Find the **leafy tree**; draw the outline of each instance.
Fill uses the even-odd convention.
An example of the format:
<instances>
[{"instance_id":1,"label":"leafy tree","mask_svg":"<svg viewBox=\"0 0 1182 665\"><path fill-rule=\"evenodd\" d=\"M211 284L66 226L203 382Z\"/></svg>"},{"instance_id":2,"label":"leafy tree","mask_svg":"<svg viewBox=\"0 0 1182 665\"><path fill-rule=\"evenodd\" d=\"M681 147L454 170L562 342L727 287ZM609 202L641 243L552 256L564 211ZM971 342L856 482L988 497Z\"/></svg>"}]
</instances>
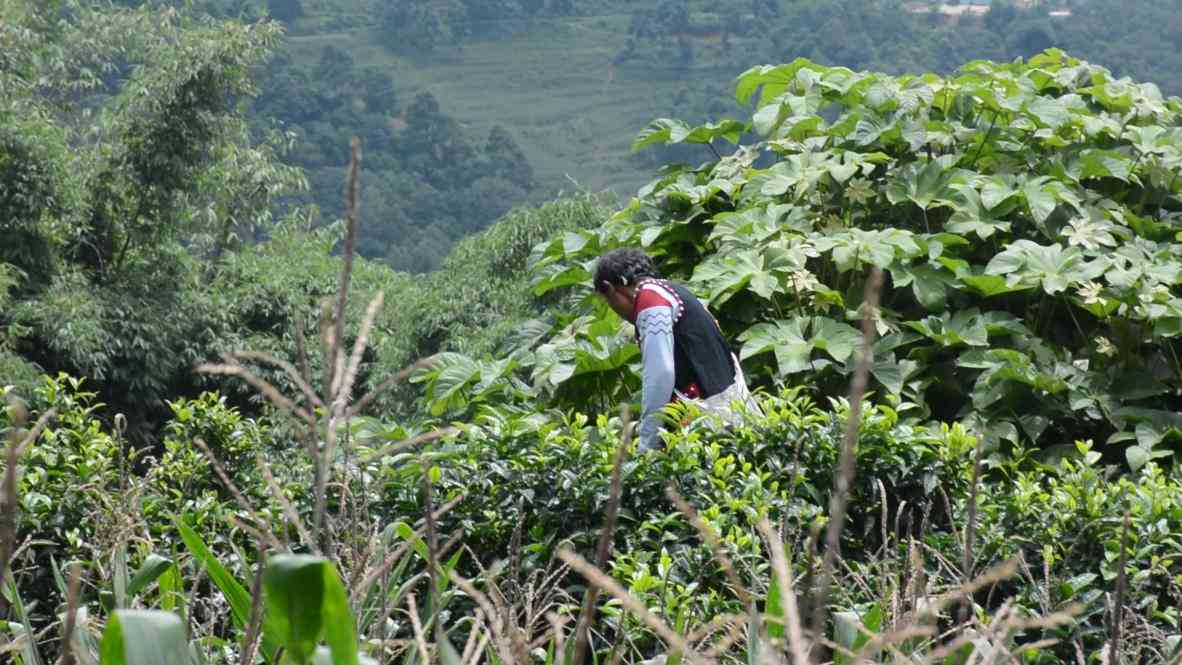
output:
<instances>
[{"instance_id":1,"label":"leafy tree","mask_svg":"<svg viewBox=\"0 0 1182 665\"><path fill-rule=\"evenodd\" d=\"M459 0L406 0L398 2L382 3L378 20L383 33L387 37L386 46L394 51L430 51L445 45L456 43L465 36L468 25L467 6Z\"/></svg>"},{"instance_id":2,"label":"leafy tree","mask_svg":"<svg viewBox=\"0 0 1182 665\"><path fill-rule=\"evenodd\" d=\"M248 26L152 9L112 9L67 2L10 11L4 16L5 34L22 41L19 52L0 73L0 134L6 147L0 158L0 205L8 207L0 229L4 250L1 259L32 278L21 283L16 302L0 316L21 331L10 348L49 371L64 370L102 381L104 396L138 422L180 383L190 364L209 352L210 331L222 326L221 312L201 287L211 262L270 221L273 199L302 186L301 174L277 163L274 144L252 144L243 114L243 100L253 92L249 72L277 44L278 28L270 23Z\"/></svg>"},{"instance_id":3,"label":"leafy tree","mask_svg":"<svg viewBox=\"0 0 1182 665\"><path fill-rule=\"evenodd\" d=\"M489 160L491 174L513 183L526 191L534 185L534 178L533 171L524 153L508 131L502 125L495 125L490 131L484 150L485 157Z\"/></svg>"}]
</instances>

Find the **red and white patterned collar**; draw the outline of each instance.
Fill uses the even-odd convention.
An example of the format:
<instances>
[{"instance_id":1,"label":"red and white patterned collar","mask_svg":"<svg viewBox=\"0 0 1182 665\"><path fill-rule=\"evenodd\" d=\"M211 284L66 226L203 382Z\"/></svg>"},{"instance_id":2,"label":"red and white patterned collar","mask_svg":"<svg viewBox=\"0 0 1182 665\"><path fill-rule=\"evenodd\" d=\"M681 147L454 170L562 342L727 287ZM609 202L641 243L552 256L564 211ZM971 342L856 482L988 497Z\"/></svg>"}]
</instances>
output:
<instances>
[{"instance_id":1,"label":"red and white patterned collar","mask_svg":"<svg viewBox=\"0 0 1182 665\"><path fill-rule=\"evenodd\" d=\"M667 280L657 278L647 277L638 281L633 292L633 321L641 310L660 305L666 305L673 309L674 321L680 320L685 310L685 304L680 296Z\"/></svg>"}]
</instances>

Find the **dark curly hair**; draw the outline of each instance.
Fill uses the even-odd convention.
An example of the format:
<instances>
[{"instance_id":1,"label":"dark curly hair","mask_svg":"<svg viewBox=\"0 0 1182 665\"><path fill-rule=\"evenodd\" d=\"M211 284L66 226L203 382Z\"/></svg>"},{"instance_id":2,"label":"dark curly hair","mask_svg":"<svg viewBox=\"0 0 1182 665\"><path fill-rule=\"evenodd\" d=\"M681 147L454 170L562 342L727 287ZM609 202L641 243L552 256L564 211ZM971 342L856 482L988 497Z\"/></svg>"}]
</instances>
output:
<instances>
[{"instance_id":1,"label":"dark curly hair","mask_svg":"<svg viewBox=\"0 0 1182 665\"><path fill-rule=\"evenodd\" d=\"M628 286L633 285L640 279L646 277L659 277L657 270L650 257L642 251L631 248L621 248L609 251L602 255L597 262L594 277L594 284L597 291L606 292L610 286Z\"/></svg>"}]
</instances>

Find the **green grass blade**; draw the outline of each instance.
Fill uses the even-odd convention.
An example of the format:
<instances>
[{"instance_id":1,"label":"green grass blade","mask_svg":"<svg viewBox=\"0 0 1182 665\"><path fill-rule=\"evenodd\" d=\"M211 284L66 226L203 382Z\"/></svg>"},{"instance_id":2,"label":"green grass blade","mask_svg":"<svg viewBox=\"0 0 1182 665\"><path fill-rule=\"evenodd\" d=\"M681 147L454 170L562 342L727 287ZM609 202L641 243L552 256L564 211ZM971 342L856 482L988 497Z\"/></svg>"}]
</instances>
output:
<instances>
[{"instance_id":1,"label":"green grass blade","mask_svg":"<svg viewBox=\"0 0 1182 665\"><path fill-rule=\"evenodd\" d=\"M182 538L190 552L206 571L214 583L222 592L231 608L231 613L236 627L243 630L248 624L251 606L251 597L244 586L235 579L208 548L197 533L181 520L177 520L176 524ZM273 662L280 645L279 633L273 617L264 616L261 651L268 662Z\"/></svg>"},{"instance_id":2,"label":"green grass blade","mask_svg":"<svg viewBox=\"0 0 1182 665\"><path fill-rule=\"evenodd\" d=\"M29 617L25 606L12 576L8 575L5 580L4 593L17 619L17 623L9 622L9 626L15 638L22 634L29 638L21 651L24 665L42 665L35 639L35 633L31 630ZM17 625L24 632L18 632Z\"/></svg>"},{"instance_id":3,"label":"green grass blade","mask_svg":"<svg viewBox=\"0 0 1182 665\"><path fill-rule=\"evenodd\" d=\"M767 622L767 635L773 639L783 639L785 635L786 617L784 610L782 596L777 576L771 574L771 580L765 604L765 612L772 620Z\"/></svg>"},{"instance_id":4,"label":"green grass blade","mask_svg":"<svg viewBox=\"0 0 1182 665\"><path fill-rule=\"evenodd\" d=\"M155 554L150 554L141 565L128 584L126 590L129 598L134 598L149 585L159 579L168 568L172 566L172 561L162 556Z\"/></svg>"},{"instance_id":5,"label":"green grass blade","mask_svg":"<svg viewBox=\"0 0 1182 665\"><path fill-rule=\"evenodd\" d=\"M128 578L126 548L123 546L119 546L116 551L113 562L113 587L115 607L119 609L127 608L128 594Z\"/></svg>"}]
</instances>

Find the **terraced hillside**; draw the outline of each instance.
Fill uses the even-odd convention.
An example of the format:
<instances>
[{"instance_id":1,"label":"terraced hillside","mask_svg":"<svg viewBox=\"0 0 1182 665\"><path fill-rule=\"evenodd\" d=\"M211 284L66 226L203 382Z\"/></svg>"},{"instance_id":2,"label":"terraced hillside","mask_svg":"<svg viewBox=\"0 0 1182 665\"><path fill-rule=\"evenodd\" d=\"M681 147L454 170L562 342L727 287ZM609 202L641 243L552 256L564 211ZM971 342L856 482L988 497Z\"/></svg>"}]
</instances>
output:
<instances>
[{"instance_id":1,"label":"terraced hillside","mask_svg":"<svg viewBox=\"0 0 1182 665\"><path fill-rule=\"evenodd\" d=\"M613 60L626 43L630 14L617 14L505 22L501 38L466 42L461 48L442 49L417 56L399 55L384 47L379 29L363 25L349 29L308 34L318 17L298 22L289 38L289 48L298 62L314 63L326 45L347 49L359 65L378 66L391 72L402 100L425 90L435 95L445 112L459 119L467 135L483 136L497 123L510 129L523 149L546 193L577 186L593 190L608 189L627 196L651 176L651 169L631 159L631 138L654 118L676 112L678 95L713 84L722 89L737 72L720 64L721 46L716 38L697 38L698 62L692 69L631 64L613 65Z\"/></svg>"}]
</instances>

